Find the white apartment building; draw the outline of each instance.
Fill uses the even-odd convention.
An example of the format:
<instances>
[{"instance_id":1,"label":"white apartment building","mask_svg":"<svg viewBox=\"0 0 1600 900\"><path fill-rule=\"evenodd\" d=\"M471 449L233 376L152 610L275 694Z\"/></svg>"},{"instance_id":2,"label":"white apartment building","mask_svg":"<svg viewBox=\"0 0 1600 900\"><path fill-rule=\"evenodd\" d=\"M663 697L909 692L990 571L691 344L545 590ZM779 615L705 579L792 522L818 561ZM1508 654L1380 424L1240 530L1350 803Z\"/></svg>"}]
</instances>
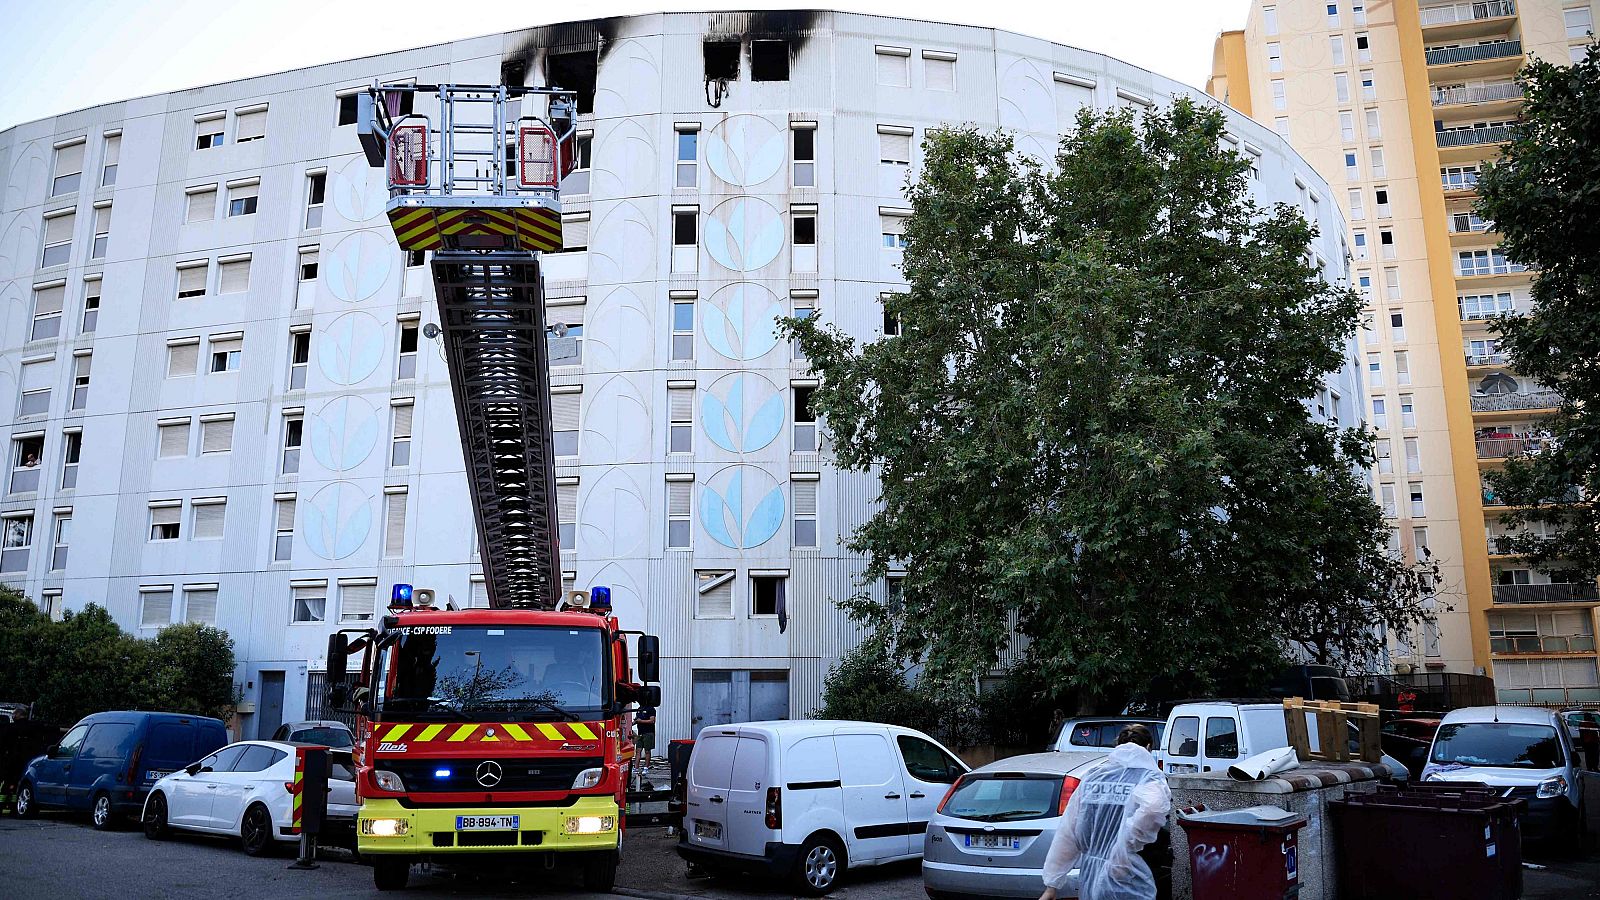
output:
<instances>
[{"instance_id":1,"label":"white apartment building","mask_svg":"<svg viewBox=\"0 0 1600 900\"><path fill-rule=\"evenodd\" d=\"M0 386L4 537L0 575L57 614L100 603L126 628L147 637L174 621L213 622L236 641L243 735L256 736L312 710L328 632L372 622L398 581L432 588L459 605L485 603L446 364L422 327L436 319L429 269L398 251L384 214L383 173L367 166L355 139L355 93L376 78L438 83L554 82L580 91L581 164L563 187L567 251L545 257L550 322L567 326L552 364L563 568L570 586L609 585L626 626L658 633L664 643L662 737L688 737L709 723L809 715L830 666L858 635L832 601L853 594L864 563L841 546L875 501L874 478L835 471L806 402L815 375L771 326L775 316L813 313L866 341L884 336L880 294L897 290L906 173L915 171L925 130L949 122L1013 130L1025 151L1047 158L1081 106L1158 106L1203 92L1098 54L1002 31L862 15L809 12L656 14L534 28L99 106L0 131ZM1330 279L1346 278L1345 223L1326 183L1269 128L1229 109L1230 144L1251 159L1258 200L1298 204L1321 228L1316 251ZM1352 345L1348 364L1309 402L1326 417L1353 424L1364 408Z\"/></svg>"}]
</instances>

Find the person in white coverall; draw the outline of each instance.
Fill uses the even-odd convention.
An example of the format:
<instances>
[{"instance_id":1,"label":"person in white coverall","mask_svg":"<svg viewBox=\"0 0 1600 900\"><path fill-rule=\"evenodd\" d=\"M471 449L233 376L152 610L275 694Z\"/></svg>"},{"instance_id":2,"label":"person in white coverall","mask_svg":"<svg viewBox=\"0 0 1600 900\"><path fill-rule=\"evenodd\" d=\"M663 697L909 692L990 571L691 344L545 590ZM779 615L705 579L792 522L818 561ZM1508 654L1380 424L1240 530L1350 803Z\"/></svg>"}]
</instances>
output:
<instances>
[{"instance_id":1,"label":"person in white coverall","mask_svg":"<svg viewBox=\"0 0 1600 900\"><path fill-rule=\"evenodd\" d=\"M1090 770L1070 797L1064 821L1055 833L1042 871L1046 889L1039 900L1055 900L1067 886L1069 872L1076 866L1080 873L1078 897L1082 900L1153 900L1157 895L1156 879L1138 852L1157 838L1171 808L1171 792L1150 750L1154 742L1149 729L1137 724L1124 727L1118 735L1116 747L1101 764Z\"/></svg>"}]
</instances>

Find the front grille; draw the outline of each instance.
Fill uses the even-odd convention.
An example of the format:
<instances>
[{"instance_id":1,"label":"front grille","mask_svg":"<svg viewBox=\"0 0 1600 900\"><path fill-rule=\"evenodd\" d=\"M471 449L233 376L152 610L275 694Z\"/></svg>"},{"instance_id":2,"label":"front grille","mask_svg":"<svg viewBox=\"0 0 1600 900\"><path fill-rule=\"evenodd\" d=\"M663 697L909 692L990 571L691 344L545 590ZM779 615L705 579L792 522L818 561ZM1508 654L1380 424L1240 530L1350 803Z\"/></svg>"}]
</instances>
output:
<instances>
[{"instance_id":1,"label":"front grille","mask_svg":"<svg viewBox=\"0 0 1600 900\"><path fill-rule=\"evenodd\" d=\"M408 791L423 793L439 793L460 792L483 793L570 791L578 773L587 769L600 767L603 761L597 757L556 757L552 758L481 758L414 760L384 760L381 767L394 772L400 776ZM484 762L492 760L501 767L501 781L491 786L481 785L477 779L477 771ZM448 775L438 775L442 771L448 771Z\"/></svg>"},{"instance_id":2,"label":"front grille","mask_svg":"<svg viewBox=\"0 0 1600 900\"><path fill-rule=\"evenodd\" d=\"M432 845L436 848L469 847L476 848L489 847L538 846L542 844L543 831L526 830L518 832L505 831L487 832L432 832Z\"/></svg>"}]
</instances>

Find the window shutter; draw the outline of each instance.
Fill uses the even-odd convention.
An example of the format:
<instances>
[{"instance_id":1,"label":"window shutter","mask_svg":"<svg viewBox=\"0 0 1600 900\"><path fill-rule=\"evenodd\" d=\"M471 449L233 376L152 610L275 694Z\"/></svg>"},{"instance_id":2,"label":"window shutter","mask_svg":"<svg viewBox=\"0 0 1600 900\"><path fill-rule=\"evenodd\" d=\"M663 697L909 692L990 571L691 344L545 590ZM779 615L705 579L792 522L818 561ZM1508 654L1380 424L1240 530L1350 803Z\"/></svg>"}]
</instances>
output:
<instances>
[{"instance_id":1,"label":"window shutter","mask_svg":"<svg viewBox=\"0 0 1600 900\"><path fill-rule=\"evenodd\" d=\"M169 376L193 375L196 371L199 349L198 342L180 345L170 346Z\"/></svg>"},{"instance_id":2,"label":"window shutter","mask_svg":"<svg viewBox=\"0 0 1600 900\"><path fill-rule=\"evenodd\" d=\"M341 586L341 618L348 620L369 620L373 617L375 606L376 585L370 584Z\"/></svg>"},{"instance_id":3,"label":"window shutter","mask_svg":"<svg viewBox=\"0 0 1600 900\"><path fill-rule=\"evenodd\" d=\"M251 259L246 259L224 262L220 264L220 293L234 293L246 291L249 286Z\"/></svg>"},{"instance_id":4,"label":"window shutter","mask_svg":"<svg viewBox=\"0 0 1600 900\"><path fill-rule=\"evenodd\" d=\"M884 215L880 217L882 222L882 233L889 234L904 234L905 230L905 217Z\"/></svg>"},{"instance_id":5,"label":"window shutter","mask_svg":"<svg viewBox=\"0 0 1600 900\"><path fill-rule=\"evenodd\" d=\"M394 438L400 438L411 437L412 431L414 405L394 405Z\"/></svg>"},{"instance_id":6,"label":"window shutter","mask_svg":"<svg viewBox=\"0 0 1600 900\"><path fill-rule=\"evenodd\" d=\"M236 200L254 198L259 198L259 181L254 183L232 186L229 187L228 195L230 202Z\"/></svg>"},{"instance_id":7,"label":"window shutter","mask_svg":"<svg viewBox=\"0 0 1600 900\"><path fill-rule=\"evenodd\" d=\"M92 353L85 351L81 351L74 354L74 374L76 379L87 379L90 377L92 368Z\"/></svg>"},{"instance_id":8,"label":"window shutter","mask_svg":"<svg viewBox=\"0 0 1600 900\"><path fill-rule=\"evenodd\" d=\"M188 194L188 202L186 214L186 223L208 221L214 218L216 201L216 192L214 188L209 190L197 191Z\"/></svg>"},{"instance_id":9,"label":"window shutter","mask_svg":"<svg viewBox=\"0 0 1600 900\"><path fill-rule=\"evenodd\" d=\"M955 89L955 70L956 62L952 59L940 59L924 57L926 87L930 90L937 90L950 91Z\"/></svg>"},{"instance_id":10,"label":"window shutter","mask_svg":"<svg viewBox=\"0 0 1600 900\"><path fill-rule=\"evenodd\" d=\"M45 236L44 241L46 245L62 243L71 240L75 224L75 214L69 213L63 215L55 216L45 219Z\"/></svg>"},{"instance_id":11,"label":"window shutter","mask_svg":"<svg viewBox=\"0 0 1600 900\"><path fill-rule=\"evenodd\" d=\"M698 575L696 617L707 618L731 618L733 614L733 578L729 576L733 573L719 572L702 572Z\"/></svg>"},{"instance_id":12,"label":"window shutter","mask_svg":"<svg viewBox=\"0 0 1600 900\"><path fill-rule=\"evenodd\" d=\"M552 307L547 309L547 324L552 326L558 324L582 326L585 308L583 304Z\"/></svg>"},{"instance_id":13,"label":"window shutter","mask_svg":"<svg viewBox=\"0 0 1600 900\"><path fill-rule=\"evenodd\" d=\"M163 627L171 623L173 594L171 590L164 591L153 591L143 593L143 605L140 623L142 627Z\"/></svg>"},{"instance_id":14,"label":"window shutter","mask_svg":"<svg viewBox=\"0 0 1600 900\"><path fill-rule=\"evenodd\" d=\"M113 206L107 205L94 207L94 231L96 235L108 234L111 227Z\"/></svg>"},{"instance_id":15,"label":"window shutter","mask_svg":"<svg viewBox=\"0 0 1600 900\"><path fill-rule=\"evenodd\" d=\"M190 424L186 421L181 423L177 423L160 426L160 444L159 455L163 458L170 458L183 457L187 455Z\"/></svg>"},{"instance_id":16,"label":"window shutter","mask_svg":"<svg viewBox=\"0 0 1600 900\"><path fill-rule=\"evenodd\" d=\"M175 505L152 508L151 513L151 525L163 525L178 524L181 516L181 506Z\"/></svg>"},{"instance_id":17,"label":"window shutter","mask_svg":"<svg viewBox=\"0 0 1600 900\"><path fill-rule=\"evenodd\" d=\"M188 294L198 292L204 294L209 266L203 265L181 268L178 272L178 294Z\"/></svg>"},{"instance_id":18,"label":"window shutter","mask_svg":"<svg viewBox=\"0 0 1600 900\"><path fill-rule=\"evenodd\" d=\"M110 166L117 165L120 160L120 153L121 135L115 135L105 139L104 166Z\"/></svg>"},{"instance_id":19,"label":"window shutter","mask_svg":"<svg viewBox=\"0 0 1600 900\"><path fill-rule=\"evenodd\" d=\"M402 492L387 494L387 503L384 552L385 557L396 557L403 556L408 494Z\"/></svg>"},{"instance_id":20,"label":"window shutter","mask_svg":"<svg viewBox=\"0 0 1600 900\"><path fill-rule=\"evenodd\" d=\"M880 161L909 162L911 149L911 135L886 133L880 133Z\"/></svg>"},{"instance_id":21,"label":"window shutter","mask_svg":"<svg viewBox=\"0 0 1600 900\"><path fill-rule=\"evenodd\" d=\"M296 499L277 500L276 530L280 532L288 532L293 530L296 511Z\"/></svg>"},{"instance_id":22,"label":"window shutter","mask_svg":"<svg viewBox=\"0 0 1600 900\"><path fill-rule=\"evenodd\" d=\"M81 173L83 166L86 145L86 141L80 141L71 145L58 148L56 154L56 165L54 177L58 177Z\"/></svg>"},{"instance_id":23,"label":"window shutter","mask_svg":"<svg viewBox=\"0 0 1600 900\"><path fill-rule=\"evenodd\" d=\"M226 503L194 504L194 538L221 538L224 533L224 526Z\"/></svg>"},{"instance_id":24,"label":"window shutter","mask_svg":"<svg viewBox=\"0 0 1600 900\"><path fill-rule=\"evenodd\" d=\"M320 259L320 249L300 251L300 263L303 268L307 266L318 266Z\"/></svg>"},{"instance_id":25,"label":"window shutter","mask_svg":"<svg viewBox=\"0 0 1600 900\"><path fill-rule=\"evenodd\" d=\"M551 403L553 430L558 431L576 431L579 427L581 393L563 393L551 395Z\"/></svg>"},{"instance_id":26,"label":"window shutter","mask_svg":"<svg viewBox=\"0 0 1600 900\"><path fill-rule=\"evenodd\" d=\"M669 398L670 421L674 423L692 422L693 404L693 389L687 388L673 388L668 390Z\"/></svg>"},{"instance_id":27,"label":"window shutter","mask_svg":"<svg viewBox=\"0 0 1600 900\"><path fill-rule=\"evenodd\" d=\"M202 422L202 453L227 452L231 450L234 426L234 420L229 419Z\"/></svg>"},{"instance_id":28,"label":"window shutter","mask_svg":"<svg viewBox=\"0 0 1600 900\"><path fill-rule=\"evenodd\" d=\"M475 581L471 583L470 602L470 606L474 608L487 608L489 604L486 582L481 581Z\"/></svg>"},{"instance_id":29,"label":"window shutter","mask_svg":"<svg viewBox=\"0 0 1600 900\"><path fill-rule=\"evenodd\" d=\"M564 219L562 227L563 231L563 249L582 249L588 247L590 224L588 217L580 219Z\"/></svg>"},{"instance_id":30,"label":"window shutter","mask_svg":"<svg viewBox=\"0 0 1600 900\"><path fill-rule=\"evenodd\" d=\"M559 523L571 523L576 522L576 512L578 489L578 484L559 484L557 488L557 510Z\"/></svg>"},{"instance_id":31,"label":"window shutter","mask_svg":"<svg viewBox=\"0 0 1600 900\"><path fill-rule=\"evenodd\" d=\"M64 304L65 288L64 284L38 290L35 295L35 315L39 316L57 313L61 313Z\"/></svg>"},{"instance_id":32,"label":"window shutter","mask_svg":"<svg viewBox=\"0 0 1600 900\"><path fill-rule=\"evenodd\" d=\"M685 518L691 515L692 499L692 482L683 481L668 482L667 489L668 513L669 518Z\"/></svg>"},{"instance_id":33,"label":"window shutter","mask_svg":"<svg viewBox=\"0 0 1600 900\"><path fill-rule=\"evenodd\" d=\"M216 620L216 612L218 591L214 590L194 590L185 592L186 622L204 625L214 625Z\"/></svg>"},{"instance_id":34,"label":"window shutter","mask_svg":"<svg viewBox=\"0 0 1600 900\"><path fill-rule=\"evenodd\" d=\"M236 121L236 143L265 137L267 114L266 108L248 113L238 114Z\"/></svg>"},{"instance_id":35,"label":"window shutter","mask_svg":"<svg viewBox=\"0 0 1600 900\"><path fill-rule=\"evenodd\" d=\"M792 483L794 514L800 517L814 517L817 513L817 495L818 481L797 481Z\"/></svg>"},{"instance_id":36,"label":"window shutter","mask_svg":"<svg viewBox=\"0 0 1600 900\"><path fill-rule=\"evenodd\" d=\"M48 389L50 385L51 374L49 364L45 362L26 364L22 366L21 391L26 392Z\"/></svg>"}]
</instances>

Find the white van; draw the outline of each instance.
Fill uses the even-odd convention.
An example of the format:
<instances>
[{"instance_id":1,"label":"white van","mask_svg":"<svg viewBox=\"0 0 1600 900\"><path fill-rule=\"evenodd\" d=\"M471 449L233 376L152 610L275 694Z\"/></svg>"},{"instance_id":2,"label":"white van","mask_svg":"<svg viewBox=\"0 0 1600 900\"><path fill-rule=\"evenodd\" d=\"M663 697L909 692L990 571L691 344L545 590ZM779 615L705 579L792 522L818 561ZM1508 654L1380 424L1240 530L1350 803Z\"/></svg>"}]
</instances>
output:
<instances>
[{"instance_id":1,"label":"white van","mask_svg":"<svg viewBox=\"0 0 1600 900\"><path fill-rule=\"evenodd\" d=\"M832 891L846 869L922 857L924 832L948 789L968 768L953 754L926 735L907 728L864 722L810 720L767 722L708 727L698 737L688 767L686 809L678 852L685 860L706 870L755 872L792 879L799 891L814 896Z\"/></svg>"},{"instance_id":2,"label":"white van","mask_svg":"<svg viewBox=\"0 0 1600 900\"><path fill-rule=\"evenodd\" d=\"M1162 741L1155 752L1158 762L1167 774L1204 773L1225 774L1229 767L1241 760L1263 752L1289 746L1282 702L1250 702L1216 700L1179 704L1169 713ZM1384 759L1394 780L1405 780L1408 773L1401 762L1385 754ZM1307 727L1311 746L1319 745L1316 716L1307 712Z\"/></svg>"}]
</instances>

